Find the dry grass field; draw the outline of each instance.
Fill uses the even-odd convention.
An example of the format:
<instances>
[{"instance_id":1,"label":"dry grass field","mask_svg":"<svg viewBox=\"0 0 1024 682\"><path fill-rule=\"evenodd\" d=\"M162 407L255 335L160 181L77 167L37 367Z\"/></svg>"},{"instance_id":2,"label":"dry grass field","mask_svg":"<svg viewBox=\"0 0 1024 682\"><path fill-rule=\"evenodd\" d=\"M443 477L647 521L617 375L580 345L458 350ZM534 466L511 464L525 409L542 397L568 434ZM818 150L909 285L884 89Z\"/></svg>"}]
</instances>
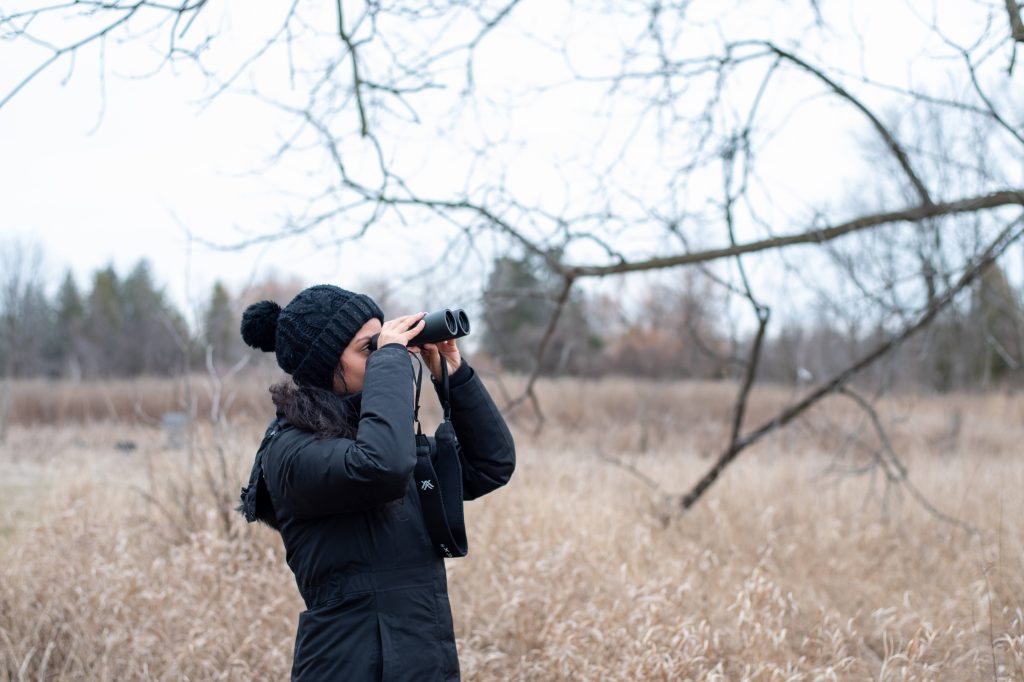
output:
<instances>
[{"instance_id":1,"label":"dry grass field","mask_svg":"<svg viewBox=\"0 0 1024 682\"><path fill-rule=\"evenodd\" d=\"M730 385L560 380L539 387L549 420L541 437L517 427L519 466L510 486L467 506L471 555L447 564L463 677L468 680L917 680L1024 679L1024 397L1005 395L886 398L879 410L916 486L942 510L976 526L974 536L933 518L906 494L886 491L878 475L842 473L870 462L866 449L877 442L864 415L848 399L831 398L803 421L748 450L699 504L685 516L668 512L659 495L682 492L705 471L726 437ZM250 384L233 388L231 418L217 426L198 421L187 448L173 450L151 419L179 389L154 382L71 388L39 383L16 385L5 441L0 446L0 680L278 680L287 678L295 620L302 607L276 535L265 527L247 527L231 509L262 431L262 392ZM756 425L793 394L787 389L767 389L755 394L748 425ZM209 414L208 389L192 387L206 401L196 412ZM657 481L657 491L627 466ZM135 450L118 450L118 441L133 441Z\"/></svg>"}]
</instances>

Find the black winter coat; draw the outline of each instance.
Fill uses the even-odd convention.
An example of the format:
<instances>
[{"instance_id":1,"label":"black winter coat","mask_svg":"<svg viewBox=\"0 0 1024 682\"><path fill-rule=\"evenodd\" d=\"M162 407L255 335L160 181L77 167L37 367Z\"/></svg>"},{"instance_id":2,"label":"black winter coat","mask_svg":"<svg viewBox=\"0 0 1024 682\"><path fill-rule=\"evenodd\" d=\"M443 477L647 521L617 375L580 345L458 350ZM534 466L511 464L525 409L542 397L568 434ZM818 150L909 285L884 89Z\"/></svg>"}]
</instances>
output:
<instances>
[{"instance_id":1,"label":"black winter coat","mask_svg":"<svg viewBox=\"0 0 1024 682\"><path fill-rule=\"evenodd\" d=\"M248 494L243 494L243 510L251 521L258 496L268 496L286 549L286 558L308 609L299 615L292 670L292 680L416 680L459 680L459 672L444 562L433 550L422 516L419 497L412 474L416 459L412 393L413 373L405 347L391 343L375 351L367 361L363 392L353 398L360 415L355 439L322 439L285 423L275 432L273 423L256 456ZM464 362L450 378L451 421L461 445L464 499L474 499L506 484L515 466L514 444L508 428L476 373Z\"/></svg>"}]
</instances>

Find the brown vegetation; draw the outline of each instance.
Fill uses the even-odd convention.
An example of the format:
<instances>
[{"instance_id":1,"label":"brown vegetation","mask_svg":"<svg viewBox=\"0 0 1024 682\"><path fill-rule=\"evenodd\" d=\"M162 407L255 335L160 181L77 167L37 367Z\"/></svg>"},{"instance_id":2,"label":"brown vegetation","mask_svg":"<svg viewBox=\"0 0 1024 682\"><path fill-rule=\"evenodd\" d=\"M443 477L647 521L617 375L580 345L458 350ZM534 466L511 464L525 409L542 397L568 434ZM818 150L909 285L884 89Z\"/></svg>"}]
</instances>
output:
<instances>
[{"instance_id":1,"label":"brown vegetation","mask_svg":"<svg viewBox=\"0 0 1024 682\"><path fill-rule=\"evenodd\" d=\"M8 422L15 425L33 426L114 421L122 423L159 425L162 414L170 412L185 412L203 421L208 421L216 404L216 412L228 418L240 419L270 417L268 387L281 373L267 370L250 373L221 386L208 374L175 379L146 377L81 382L45 379L22 379L9 382L10 400Z\"/></svg>"},{"instance_id":2,"label":"brown vegetation","mask_svg":"<svg viewBox=\"0 0 1024 682\"><path fill-rule=\"evenodd\" d=\"M538 385L550 419L542 441L518 432L520 464L511 486L468 506L470 556L449 562L449 584L465 680L640 679L1024 679L1024 465L1017 455L1024 428L1024 400L1006 395L889 398L879 407L917 486L942 509L978 527L975 538L928 515L908 497L888 496L869 477L838 476L835 470L869 464L870 431L851 400L829 399L806 419L757 446L694 510L680 517L660 504L657 491L605 455L651 478L666 492L680 493L699 474L728 434L728 406L736 388L727 384L563 380ZM248 469L264 415L196 426L186 449L169 449L160 430L127 420L10 427L0 459L0 679L284 679L289 667L295 620L302 607L276 535L264 527L247 527L229 508ZM775 388L753 394L750 419L769 414L789 392ZM139 446L126 454L115 446L127 439ZM266 411L254 396L251 410Z\"/></svg>"}]
</instances>

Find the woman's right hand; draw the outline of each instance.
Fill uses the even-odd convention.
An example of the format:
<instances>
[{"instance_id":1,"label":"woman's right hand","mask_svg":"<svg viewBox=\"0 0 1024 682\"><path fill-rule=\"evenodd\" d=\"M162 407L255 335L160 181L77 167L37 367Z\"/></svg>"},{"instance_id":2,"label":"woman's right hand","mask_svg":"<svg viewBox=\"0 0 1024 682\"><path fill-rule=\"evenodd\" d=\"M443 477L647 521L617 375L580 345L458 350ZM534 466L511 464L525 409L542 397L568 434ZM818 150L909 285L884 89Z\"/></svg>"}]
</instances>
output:
<instances>
[{"instance_id":1,"label":"woman's right hand","mask_svg":"<svg viewBox=\"0 0 1024 682\"><path fill-rule=\"evenodd\" d=\"M380 348L391 343L398 343L406 347L409 341L422 331L425 325L425 311L415 314L398 317L384 322L377 338L376 347Z\"/></svg>"}]
</instances>

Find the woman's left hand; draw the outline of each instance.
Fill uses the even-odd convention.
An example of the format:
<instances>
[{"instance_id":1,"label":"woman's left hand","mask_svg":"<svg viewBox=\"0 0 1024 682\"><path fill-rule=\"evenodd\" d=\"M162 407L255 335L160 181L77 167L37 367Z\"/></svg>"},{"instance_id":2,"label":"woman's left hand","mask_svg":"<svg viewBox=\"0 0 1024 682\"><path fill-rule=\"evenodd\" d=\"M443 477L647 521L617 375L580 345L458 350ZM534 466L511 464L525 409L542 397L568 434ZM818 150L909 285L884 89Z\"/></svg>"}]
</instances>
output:
<instances>
[{"instance_id":1,"label":"woman's left hand","mask_svg":"<svg viewBox=\"0 0 1024 682\"><path fill-rule=\"evenodd\" d=\"M413 346L409 348L412 352L420 354L435 381L441 381L441 365L442 357L447 363L449 377L460 367L462 362L460 353L457 347L455 338L435 343L427 343L420 347Z\"/></svg>"}]
</instances>

